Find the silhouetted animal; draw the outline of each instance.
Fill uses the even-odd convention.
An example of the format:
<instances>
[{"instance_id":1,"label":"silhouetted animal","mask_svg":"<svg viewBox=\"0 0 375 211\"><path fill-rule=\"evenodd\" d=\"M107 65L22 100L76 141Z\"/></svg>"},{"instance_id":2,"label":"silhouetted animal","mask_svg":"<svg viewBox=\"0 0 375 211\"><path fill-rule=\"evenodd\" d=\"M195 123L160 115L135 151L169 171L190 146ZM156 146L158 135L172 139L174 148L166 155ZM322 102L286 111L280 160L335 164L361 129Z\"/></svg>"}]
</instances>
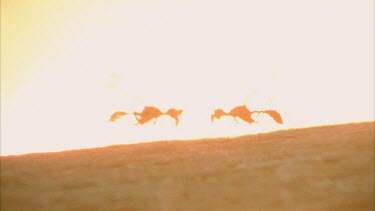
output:
<instances>
[{"instance_id":1,"label":"silhouetted animal","mask_svg":"<svg viewBox=\"0 0 375 211\"><path fill-rule=\"evenodd\" d=\"M250 110L245 105L241 106L238 106L232 109L231 109L229 113L224 112L222 109L218 109L213 112L215 113L211 115L211 121L214 121L216 117L218 119L219 119L223 116L232 116L237 123L238 123L237 117L250 124L254 122L256 122L252 119L251 114L252 114Z\"/></svg>"},{"instance_id":2,"label":"silhouetted animal","mask_svg":"<svg viewBox=\"0 0 375 211\"><path fill-rule=\"evenodd\" d=\"M155 107L151 106L145 106L142 112L137 112L129 113L121 111L116 112L111 115L110 119L111 123L119 119L123 116L129 114L134 114L135 119L136 117L137 123L134 125L143 125L153 119L155 119L156 120L152 123L155 124L158 118L163 115L167 115L174 119L176 123L176 127L179 123L179 117L183 112L183 110L178 110L174 108L170 108L167 112L164 113L159 109Z\"/></svg>"},{"instance_id":3,"label":"silhouetted animal","mask_svg":"<svg viewBox=\"0 0 375 211\"><path fill-rule=\"evenodd\" d=\"M179 117L183 112L183 110L178 110L174 108L170 108L167 112L164 113L159 109L155 107L151 106L145 106L143 111L141 113L135 112L134 113L135 116L138 122L136 125L140 124L142 125L152 120L152 119L156 119L155 120L153 124L155 124L158 118L163 115L167 115L176 120L175 121L176 127L179 123Z\"/></svg>"},{"instance_id":4,"label":"silhouetted animal","mask_svg":"<svg viewBox=\"0 0 375 211\"><path fill-rule=\"evenodd\" d=\"M218 109L213 112L215 113L211 115L211 119L212 123L215 119L219 119L223 116L232 116L237 123L239 121L235 118L238 118L250 124L252 123L256 123L254 119L250 116L254 113L265 113L269 115L276 122L280 124L284 124L283 123L281 116L277 111L273 110L255 111L251 112L245 105L241 106L238 106L234 108L228 113L224 112L222 109Z\"/></svg>"}]
</instances>

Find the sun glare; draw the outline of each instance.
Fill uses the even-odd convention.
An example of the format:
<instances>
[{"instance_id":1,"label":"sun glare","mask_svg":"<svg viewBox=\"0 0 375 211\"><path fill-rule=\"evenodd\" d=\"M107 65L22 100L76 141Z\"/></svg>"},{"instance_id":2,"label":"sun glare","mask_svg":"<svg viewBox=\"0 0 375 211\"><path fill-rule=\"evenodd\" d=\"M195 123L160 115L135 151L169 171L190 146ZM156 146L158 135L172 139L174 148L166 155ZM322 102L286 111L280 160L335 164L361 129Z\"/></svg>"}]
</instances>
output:
<instances>
[{"instance_id":1,"label":"sun glare","mask_svg":"<svg viewBox=\"0 0 375 211\"><path fill-rule=\"evenodd\" d=\"M200 1L178 2L165 0L136 2L122 1L83 1L79 3L68 1L34 1L32 6L26 1L16 1L4 0L1 9L1 155L56 151L159 140L184 140L232 136L310 126L374 120L374 61L374 13L371 1L333 2L320 2L314 1L304 4L293 1L274 1L272 7L263 2Z\"/></svg>"}]
</instances>

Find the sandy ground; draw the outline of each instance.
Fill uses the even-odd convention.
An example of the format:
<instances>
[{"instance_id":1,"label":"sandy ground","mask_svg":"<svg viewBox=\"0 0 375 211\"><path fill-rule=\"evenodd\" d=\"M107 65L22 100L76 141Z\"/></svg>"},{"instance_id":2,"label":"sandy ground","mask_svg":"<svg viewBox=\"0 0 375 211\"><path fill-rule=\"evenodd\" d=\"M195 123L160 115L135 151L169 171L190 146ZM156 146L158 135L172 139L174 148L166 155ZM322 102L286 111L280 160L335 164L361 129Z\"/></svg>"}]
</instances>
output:
<instances>
[{"instance_id":1,"label":"sandy ground","mask_svg":"<svg viewBox=\"0 0 375 211\"><path fill-rule=\"evenodd\" d=\"M53 153L33 154L1 157L1 210L174 210L345 210L374 210L374 122L361 123L299 129L231 138L188 141L175 141L146 143Z\"/></svg>"}]
</instances>

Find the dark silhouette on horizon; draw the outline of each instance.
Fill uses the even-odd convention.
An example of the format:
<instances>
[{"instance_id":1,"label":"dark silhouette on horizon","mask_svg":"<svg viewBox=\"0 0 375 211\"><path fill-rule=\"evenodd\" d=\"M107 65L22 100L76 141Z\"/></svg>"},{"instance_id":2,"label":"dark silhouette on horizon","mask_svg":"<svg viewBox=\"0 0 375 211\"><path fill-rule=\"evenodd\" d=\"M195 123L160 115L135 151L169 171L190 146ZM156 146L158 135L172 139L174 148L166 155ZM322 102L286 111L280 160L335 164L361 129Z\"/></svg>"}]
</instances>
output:
<instances>
[{"instance_id":1,"label":"dark silhouette on horizon","mask_svg":"<svg viewBox=\"0 0 375 211\"><path fill-rule=\"evenodd\" d=\"M277 111L273 110L253 111L249 111L251 110L246 107L246 105L241 105L243 106L238 106L230 110L230 112L228 113L221 109L216 109L212 115L211 116L211 121L212 123L215 119L219 119L223 116L232 116L237 123L238 123L237 117L238 118L250 124L254 123L258 123L252 118L252 114L257 113L264 113L269 115L273 120L279 124L283 124L283 121L280 114Z\"/></svg>"},{"instance_id":2,"label":"dark silhouette on horizon","mask_svg":"<svg viewBox=\"0 0 375 211\"><path fill-rule=\"evenodd\" d=\"M142 125L152 120L153 119L155 119L153 123L154 124L156 124L158 118L164 115L166 115L174 119L175 121L176 127L179 123L179 118L178 118L183 112L183 110L178 110L174 108L170 108L168 111L163 113L161 110L155 107L151 106L145 106L142 112L141 113L135 112L134 113L136 120L137 118L138 123L134 124L136 125L140 124Z\"/></svg>"},{"instance_id":3,"label":"dark silhouette on horizon","mask_svg":"<svg viewBox=\"0 0 375 211\"><path fill-rule=\"evenodd\" d=\"M111 115L110 119L111 123L119 119L123 116L129 114L133 114L137 122L135 125L143 125L154 119L153 125L154 124L156 124L158 118L164 115L166 115L170 117L175 120L176 127L179 124L180 120L179 121L179 117L183 112L183 110L178 110L174 108L170 108L168 111L164 112L157 108L152 106L144 106L144 108L142 112L137 112L129 113L121 111L116 112Z\"/></svg>"},{"instance_id":4,"label":"dark silhouette on horizon","mask_svg":"<svg viewBox=\"0 0 375 211\"><path fill-rule=\"evenodd\" d=\"M132 113L137 121L134 125L143 125L153 120L155 125L159 117L166 115L175 120L176 127L180 122L179 117L184 111L173 108L168 109L166 112L162 112L159 108L152 106L144 106L143 112L136 112L130 113L122 111L118 111L112 114L109 121L114 122L118 120L124 116ZM259 114L264 113L270 116L275 122L279 124L284 124L280 113L275 110L260 110L250 111L245 104L241 106L237 106L232 109L227 113L222 109L216 109L211 116L211 121L212 123L215 119L219 119L223 116L229 116L233 117L236 123L239 123L238 118L250 124L254 123L258 123L251 117L255 113Z\"/></svg>"}]
</instances>

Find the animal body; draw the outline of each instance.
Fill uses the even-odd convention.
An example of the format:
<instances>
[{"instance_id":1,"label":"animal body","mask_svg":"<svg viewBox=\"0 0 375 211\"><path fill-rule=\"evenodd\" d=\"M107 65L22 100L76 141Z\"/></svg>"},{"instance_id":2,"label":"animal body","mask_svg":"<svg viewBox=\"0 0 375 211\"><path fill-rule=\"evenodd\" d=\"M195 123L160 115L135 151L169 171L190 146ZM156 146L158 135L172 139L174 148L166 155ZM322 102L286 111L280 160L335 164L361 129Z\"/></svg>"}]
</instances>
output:
<instances>
[{"instance_id":1,"label":"animal body","mask_svg":"<svg viewBox=\"0 0 375 211\"><path fill-rule=\"evenodd\" d=\"M138 121L135 125L141 124L142 125L152 120L152 119L156 119L155 120L153 124L156 124L157 119L164 114L161 110L155 107L151 106L145 106L142 112L141 113L137 112L134 112L134 115L137 121Z\"/></svg>"}]
</instances>

